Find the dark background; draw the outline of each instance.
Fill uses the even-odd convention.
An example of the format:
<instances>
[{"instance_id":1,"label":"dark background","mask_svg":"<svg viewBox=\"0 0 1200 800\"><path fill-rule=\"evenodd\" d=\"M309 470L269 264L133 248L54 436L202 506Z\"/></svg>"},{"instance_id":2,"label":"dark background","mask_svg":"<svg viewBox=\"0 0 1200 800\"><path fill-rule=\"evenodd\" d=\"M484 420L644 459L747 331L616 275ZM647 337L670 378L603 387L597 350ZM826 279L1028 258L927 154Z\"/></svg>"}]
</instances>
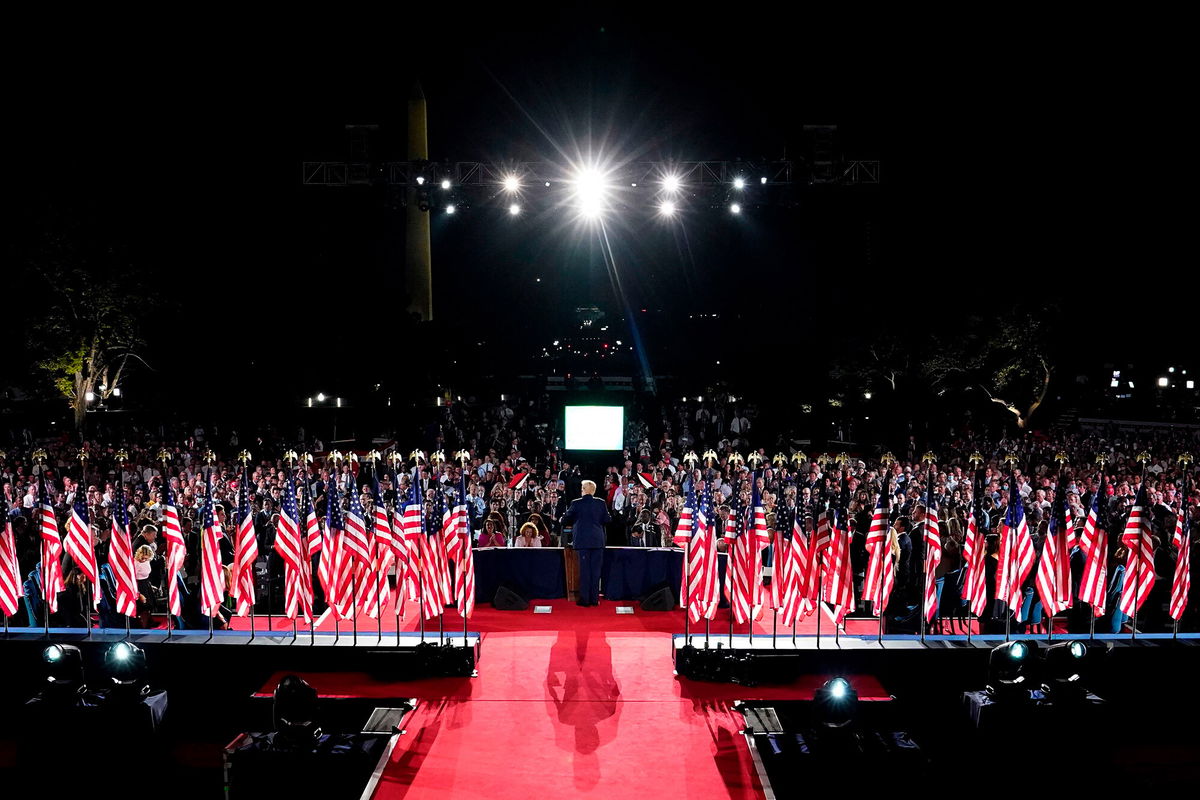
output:
<instances>
[{"instance_id":1,"label":"dark background","mask_svg":"<svg viewBox=\"0 0 1200 800\"><path fill-rule=\"evenodd\" d=\"M835 22L730 9L728 19L680 13L667 24L613 13L522 10L497 23L464 15L450 20L304 18L290 21L22 20L10 27L8 254L18 261L54 221L67 219L118 246L154 285L144 369L130 378L128 397L167 398L178 409L268 412L322 390L368 405L376 382L397 405L429 403L429 386L461 387L493 374L500 382L541 368L529 360L553 339L573 333L575 306L597 305L618 322L624 313L594 235L558 211L540 210L517 221L479 203L452 218L433 215L434 325L410 332L402 318L403 216L381 187L303 187L300 162L349 158L346 123L379 124L370 141L372 160L403 159L406 98L415 79L428 97L430 156L436 160L563 160L587 152L622 160L807 158L806 124L837 124L840 155L883 162L880 186L798 187L787 203L734 218L717 210L696 210L674 227L628 212L610 222L610 236L628 307L637 315L651 370L697 382L798 379L802 394L822 395L829 362L864 325L950 331L969 313L999 315L1020 304L1061 318L1059 376L1101 376L1109 365L1137 363L1153 373L1190 351L1194 281L1180 191L1191 185L1176 54L1165 23L1146 32L1130 21L1078 20L859 19ZM4 336L20 347L23 312L20 286L9 292ZM688 323L691 313L718 313L716 323Z\"/></svg>"}]
</instances>

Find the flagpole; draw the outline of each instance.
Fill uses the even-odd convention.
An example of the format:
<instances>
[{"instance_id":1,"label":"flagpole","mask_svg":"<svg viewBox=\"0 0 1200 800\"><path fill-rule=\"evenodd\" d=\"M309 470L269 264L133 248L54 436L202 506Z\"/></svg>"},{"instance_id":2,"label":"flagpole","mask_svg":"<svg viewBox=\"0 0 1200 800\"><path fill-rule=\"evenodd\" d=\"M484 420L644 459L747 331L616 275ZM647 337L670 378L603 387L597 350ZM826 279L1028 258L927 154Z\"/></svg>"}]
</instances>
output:
<instances>
[{"instance_id":1,"label":"flagpole","mask_svg":"<svg viewBox=\"0 0 1200 800\"><path fill-rule=\"evenodd\" d=\"M1104 467L1107 461L1105 454L1097 454L1096 461L1100 468L1099 473L1099 480L1096 490L1098 499L1096 503L1097 512L1096 529L1100 530L1103 521L1107 539L1107 519L1101 519L1101 508L1106 511L1107 497L1099 493L1106 490L1105 483ZM1094 605L1089 602L1089 641L1095 641L1095 627L1096 617ZM1107 561L1107 553L1103 555Z\"/></svg>"},{"instance_id":2,"label":"flagpole","mask_svg":"<svg viewBox=\"0 0 1200 800\"><path fill-rule=\"evenodd\" d=\"M39 521L38 534L41 551L42 575L43 612L45 632L45 636L49 638L50 618L50 604L48 598L48 550L45 539L41 530L43 523L42 516L45 512L41 506L44 499L48 499L44 475L45 469L46 451L39 449L33 453L34 460L43 467L38 474L40 492L38 500L39 511L38 516Z\"/></svg>"},{"instance_id":3,"label":"flagpole","mask_svg":"<svg viewBox=\"0 0 1200 800\"><path fill-rule=\"evenodd\" d=\"M1065 452L1060 451L1054 458L1059 467L1056 491L1056 499L1054 511L1055 538L1059 537L1062 529L1066 528L1065 509L1065 484L1064 465L1068 460ZM1047 645L1053 644L1053 622L1054 614L1048 609L1044 609L1047 623ZM1055 544L1056 558L1069 558L1069 554L1061 552L1059 545L1064 544L1060 538ZM1061 572L1058 564L1053 564L1056 578ZM1043 541L1043 560L1045 557L1045 541ZM1047 532L1047 538L1051 535L1048 525ZM1056 591L1061 591L1060 587L1056 587Z\"/></svg>"},{"instance_id":4,"label":"flagpole","mask_svg":"<svg viewBox=\"0 0 1200 800\"><path fill-rule=\"evenodd\" d=\"M930 511L933 501L934 483L934 469L935 456L931 451L927 451L922 459L928 468L927 478L924 528L922 540L922 584L921 597L918 605L919 609L919 639L921 643L925 643L927 620L926 611L924 607L929 586L930 549L929 545L930 531Z\"/></svg>"},{"instance_id":5,"label":"flagpole","mask_svg":"<svg viewBox=\"0 0 1200 800\"><path fill-rule=\"evenodd\" d=\"M1183 557L1184 548L1190 548L1190 517L1188 513L1188 485L1190 476L1188 468L1193 459L1190 453L1184 453L1177 458L1177 462L1183 466L1183 483L1184 489L1180 504L1180 512L1183 516L1180 525L1182 533L1177 560ZM1180 619L1176 618L1173 622L1173 641L1178 639ZM1187 598L1184 597L1184 607L1180 613L1180 618L1186 610ZM1190 569L1190 553L1189 555L1189 571Z\"/></svg>"},{"instance_id":6,"label":"flagpole","mask_svg":"<svg viewBox=\"0 0 1200 800\"><path fill-rule=\"evenodd\" d=\"M400 645L400 636L401 610L404 599L402 595L404 588L404 577L401 572L399 561L395 560L396 583L393 601L396 624L396 647ZM399 465L403 462L403 458L397 450L393 449L388 457L392 464L393 499L390 519L394 521L397 502L400 498ZM392 533L394 537L399 533L401 549L407 553L407 547L404 540L403 517L403 508L401 503L402 513L400 531Z\"/></svg>"},{"instance_id":7,"label":"flagpole","mask_svg":"<svg viewBox=\"0 0 1200 800\"><path fill-rule=\"evenodd\" d=\"M981 467L983 462L983 455L978 451L974 451L967 461L975 470L972 482L973 493L972 500L972 514L976 529L974 548L981 548L986 553L984 545L986 538L986 533L980 530L980 516L982 507L983 479ZM973 626L971 605L975 604L974 591L972 587L972 598L968 601L966 616L967 642L971 645ZM964 564L969 581L974 582L973 569L970 565ZM986 583L984 589L986 597ZM974 558L974 549L971 556Z\"/></svg>"},{"instance_id":8,"label":"flagpole","mask_svg":"<svg viewBox=\"0 0 1200 800\"><path fill-rule=\"evenodd\" d=\"M419 449L410 454L414 461L414 469L412 490L415 498L419 497L419 506L421 525L420 535L425 537L425 510L424 506L425 500L424 493L419 486L419 463L424 454ZM418 609L420 642L423 646L425 642L424 586L423 562L417 570L419 595L418 600ZM421 548L418 547L418 557L420 558Z\"/></svg>"},{"instance_id":9,"label":"flagpole","mask_svg":"<svg viewBox=\"0 0 1200 800\"><path fill-rule=\"evenodd\" d=\"M84 615L89 639L93 638L92 630L91 615L93 608L93 586L89 581L86 588ZM88 458L86 450L80 449L77 458L80 462L80 481L77 486L76 495L81 489L84 493L86 509L86 462ZM88 544L93 553L93 563L98 573L99 566L94 555L94 545L92 541L90 509L84 522L89 526L85 532ZM168 618L168 639L170 635L170 622Z\"/></svg>"},{"instance_id":10,"label":"flagpole","mask_svg":"<svg viewBox=\"0 0 1200 800\"><path fill-rule=\"evenodd\" d=\"M1133 599L1133 611L1131 627L1131 641L1136 640L1142 568L1141 545L1143 540L1145 523L1140 515L1136 543L1138 554L1136 559L1129 560L1136 565L1135 586L1135 593ZM1145 494L1145 487L1148 463L1151 457L1147 450L1138 454L1137 459L1142 465L1143 469L1139 494ZM1146 508L1140 512L1144 516L1147 512ZM1128 580L1128 573L1124 578Z\"/></svg>"},{"instance_id":11,"label":"flagpole","mask_svg":"<svg viewBox=\"0 0 1200 800\"><path fill-rule=\"evenodd\" d=\"M312 490L311 470L309 466L313 461L312 453L306 452L301 455L304 472L304 490L306 494L307 504L316 520L316 508ZM304 522L303 535L304 549L307 554L307 568L310 574L309 583L315 585L312 579L312 565L311 550L308 542L307 513ZM317 616L315 612L315 588L313 592L312 605L314 606L310 623L310 646L315 646L315 633L317 622Z\"/></svg>"},{"instance_id":12,"label":"flagpole","mask_svg":"<svg viewBox=\"0 0 1200 800\"><path fill-rule=\"evenodd\" d=\"M116 456L118 460L118 485L122 506L122 515L127 521L128 517L128 504L125 498L124 489L123 467L125 461L129 458L127 452L123 449L117 451ZM128 522L122 525L125 535L130 541L130 557L133 558L132 545L132 537L129 530ZM126 639L129 639L131 635L131 617L126 614Z\"/></svg>"},{"instance_id":13,"label":"flagpole","mask_svg":"<svg viewBox=\"0 0 1200 800\"><path fill-rule=\"evenodd\" d=\"M1005 632L1005 642L1009 641L1011 637L1011 624L1014 612L1009 606L1009 598L1012 594L1012 588L1010 584L1013 574L1012 563L1016 548L1012 546L1005 546L1005 561L1004 568L1006 577L1005 584L1008 590L1009 597L1002 598L1006 609ZM1013 466L1018 460L1014 454L1010 453L1005 456L1003 460L1009 467L1009 477L1010 495L1006 516L1013 503L1014 494L1019 494L1019 490L1015 483L1015 474Z\"/></svg>"}]
</instances>

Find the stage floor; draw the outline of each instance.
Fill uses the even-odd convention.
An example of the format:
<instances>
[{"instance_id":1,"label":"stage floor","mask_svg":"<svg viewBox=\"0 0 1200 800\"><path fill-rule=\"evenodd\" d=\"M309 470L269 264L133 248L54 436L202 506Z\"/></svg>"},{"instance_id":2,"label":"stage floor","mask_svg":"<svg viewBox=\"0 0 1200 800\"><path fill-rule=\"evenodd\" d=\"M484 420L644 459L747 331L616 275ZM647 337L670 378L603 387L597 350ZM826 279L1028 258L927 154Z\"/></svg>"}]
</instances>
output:
<instances>
[{"instance_id":1,"label":"stage floor","mask_svg":"<svg viewBox=\"0 0 1200 800\"><path fill-rule=\"evenodd\" d=\"M685 797L764 797L742 730L745 720L731 707L735 700L807 700L828 676L809 675L790 685L747 687L685 680L674 675L672 635L682 631L682 612L645 612L617 615L615 602L585 609L565 600L553 600L550 614L503 611L480 605L470 621L470 629L483 637L477 677L391 682L363 672L301 673L325 698L419 698L419 703L386 767L374 797L516 798L526 800L532 796L646 797L670 791ZM870 676L849 676L863 698L887 699L886 691ZM282 674L272 676L257 694L268 695ZM450 613L446 620L457 634L462 624ZM412 619L402 622L402 629L416 626ZM369 626L360 619L360 637Z\"/></svg>"}]
</instances>

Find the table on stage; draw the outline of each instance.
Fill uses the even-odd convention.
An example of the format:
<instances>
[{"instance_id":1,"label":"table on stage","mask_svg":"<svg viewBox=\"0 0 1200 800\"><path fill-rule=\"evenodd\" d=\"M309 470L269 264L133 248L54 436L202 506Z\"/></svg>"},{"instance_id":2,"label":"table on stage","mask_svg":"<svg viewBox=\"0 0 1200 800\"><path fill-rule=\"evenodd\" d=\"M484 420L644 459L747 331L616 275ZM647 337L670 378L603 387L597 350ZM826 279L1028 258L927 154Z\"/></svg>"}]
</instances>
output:
<instances>
[{"instance_id":1,"label":"table on stage","mask_svg":"<svg viewBox=\"0 0 1200 800\"><path fill-rule=\"evenodd\" d=\"M577 572L569 569L572 553L569 548L544 547L540 548L479 548L474 551L474 559L477 602L491 602L498 586L504 583L527 599L547 599L566 598L573 589ZM663 583L669 584L678 600L684 552L674 548L606 547L601 573L601 592L607 600L635 600L648 594Z\"/></svg>"}]
</instances>

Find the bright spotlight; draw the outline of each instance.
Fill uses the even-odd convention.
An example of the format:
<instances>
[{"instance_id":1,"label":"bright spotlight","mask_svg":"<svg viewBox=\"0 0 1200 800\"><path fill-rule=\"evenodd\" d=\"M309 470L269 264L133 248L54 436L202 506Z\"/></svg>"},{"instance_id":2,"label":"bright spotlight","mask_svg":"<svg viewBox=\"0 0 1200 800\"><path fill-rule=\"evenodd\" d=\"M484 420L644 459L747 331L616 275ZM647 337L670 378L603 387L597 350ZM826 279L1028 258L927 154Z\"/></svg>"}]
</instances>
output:
<instances>
[{"instance_id":1,"label":"bright spotlight","mask_svg":"<svg viewBox=\"0 0 1200 800\"><path fill-rule=\"evenodd\" d=\"M504 186L507 191L511 193L518 191L520 187L520 182L516 176L510 175L504 179Z\"/></svg>"},{"instance_id":2,"label":"bright spotlight","mask_svg":"<svg viewBox=\"0 0 1200 800\"><path fill-rule=\"evenodd\" d=\"M744 189L745 185L745 180L741 177L737 177L734 181L734 188L740 190Z\"/></svg>"},{"instance_id":3,"label":"bright spotlight","mask_svg":"<svg viewBox=\"0 0 1200 800\"><path fill-rule=\"evenodd\" d=\"M767 183L767 179L765 176L760 178L760 184L762 185L766 185Z\"/></svg>"},{"instance_id":4,"label":"bright spotlight","mask_svg":"<svg viewBox=\"0 0 1200 800\"><path fill-rule=\"evenodd\" d=\"M445 210L448 215L453 215L456 211L456 206L452 204L447 205Z\"/></svg>"},{"instance_id":5,"label":"bright spotlight","mask_svg":"<svg viewBox=\"0 0 1200 800\"><path fill-rule=\"evenodd\" d=\"M130 697L139 695L143 696L149 692L145 652L132 642L124 641L115 644L105 653L104 662L115 689L120 691L122 695Z\"/></svg>"},{"instance_id":6,"label":"bright spotlight","mask_svg":"<svg viewBox=\"0 0 1200 800\"><path fill-rule=\"evenodd\" d=\"M1033 639L1026 642L1014 641L999 645L992 650L989 657L987 692L998 702L1015 703L1024 703L1030 700L1030 679L1031 662L1037 646Z\"/></svg>"},{"instance_id":7,"label":"bright spotlight","mask_svg":"<svg viewBox=\"0 0 1200 800\"><path fill-rule=\"evenodd\" d=\"M65 699L84 687L85 679L82 659L80 649L73 645L52 644L43 651L44 668L46 687L55 699Z\"/></svg>"},{"instance_id":8,"label":"bright spotlight","mask_svg":"<svg viewBox=\"0 0 1200 800\"><path fill-rule=\"evenodd\" d=\"M509 206L509 211L510 215L514 216L519 215L521 209L519 205L514 203Z\"/></svg>"},{"instance_id":9,"label":"bright spotlight","mask_svg":"<svg viewBox=\"0 0 1200 800\"><path fill-rule=\"evenodd\" d=\"M318 393L316 397L317 401L320 402L324 402L326 398L326 396L322 393Z\"/></svg>"},{"instance_id":10,"label":"bright spotlight","mask_svg":"<svg viewBox=\"0 0 1200 800\"><path fill-rule=\"evenodd\" d=\"M605 209L608 186L603 175L595 169L585 169L580 171L575 180L575 197L580 211L586 218L595 219L600 217Z\"/></svg>"},{"instance_id":11,"label":"bright spotlight","mask_svg":"<svg viewBox=\"0 0 1200 800\"><path fill-rule=\"evenodd\" d=\"M847 726L853 719L857 708L858 695L845 678L835 677L814 692L814 702L821 722L825 727L839 728Z\"/></svg>"},{"instance_id":12,"label":"bright spotlight","mask_svg":"<svg viewBox=\"0 0 1200 800\"><path fill-rule=\"evenodd\" d=\"M451 188L451 183L449 179L443 179L440 185L443 190L447 190Z\"/></svg>"},{"instance_id":13,"label":"bright spotlight","mask_svg":"<svg viewBox=\"0 0 1200 800\"><path fill-rule=\"evenodd\" d=\"M662 215L669 217L675 215L676 207L674 203L670 201L665 201L660 205L659 210Z\"/></svg>"},{"instance_id":14,"label":"bright spotlight","mask_svg":"<svg viewBox=\"0 0 1200 800\"><path fill-rule=\"evenodd\" d=\"M418 176L416 179L416 183L423 186L425 182L425 177L423 176Z\"/></svg>"},{"instance_id":15,"label":"bright spotlight","mask_svg":"<svg viewBox=\"0 0 1200 800\"><path fill-rule=\"evenodd\" d=\"M1160 377L1158 380L1158 387L1167 387L1169 382L1168 377Z\"/></svg>"},{"instance_id":16,"label":"bright spotlight","mask_svg":"<svg viewBox=\"0 0 1200 800\"><path fill-rule=\"evenodd\" d=\"M730 207L731 213L736 214L741 214L741 206L737 203L733 203Z\"/></svg>"},{"instance_id":17,"label":"bright spotlight","mask_svg":"<svg viewBox=\"0 0 1200 800\"><path fill-rule=\"evenodd\" d=\"M681 187L681 182L678 176L672 175L668 175L663 180L663 187L665 191L671 194L675 194L678 193Z\"/></svg>"}]
</instances>

